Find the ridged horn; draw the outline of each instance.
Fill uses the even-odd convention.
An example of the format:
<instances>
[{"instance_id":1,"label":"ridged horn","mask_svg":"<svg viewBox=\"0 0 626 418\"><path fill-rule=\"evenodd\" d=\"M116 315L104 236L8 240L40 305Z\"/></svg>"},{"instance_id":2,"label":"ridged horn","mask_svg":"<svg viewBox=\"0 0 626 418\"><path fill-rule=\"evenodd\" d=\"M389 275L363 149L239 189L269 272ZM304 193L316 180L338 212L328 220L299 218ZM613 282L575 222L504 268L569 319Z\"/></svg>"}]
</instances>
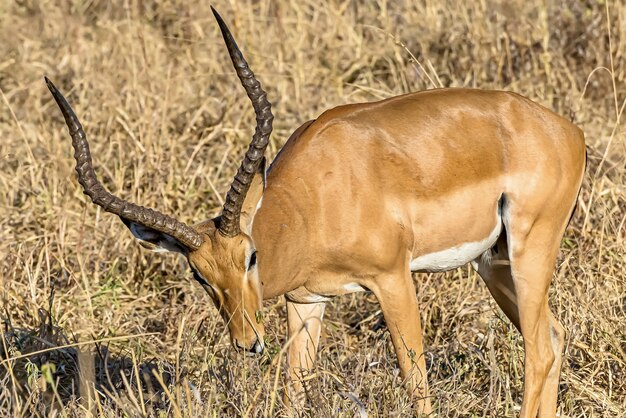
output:
<instances>
[{"instance_id":1,"label":"ridged horn","mask_svg":"<svg viewBox=\"0 0 626 418\"><path fill-rule=\"evenodd\" d=\"M232 237L238 234L240 230L240 216L243 203L253 178L258 169L261 162L271 134L273 117L270 103L265 92L249 67L230 31L221 17L215 9L211 8L219 26L235 70L253 106L256 116L256 127L252 140L227 194L223 208L219 230L224 236Z\"/></svg>"},{"instance_id":2,"label":"ridged horn","mask_svg":"<svg viewBox=\"0 0 626 418\"><path fill-rule=\"evenodd\" d=\"M91 198L92 202L101 207L106 211L119 216L126 223L133 222L169 235L191 250L197 250L203 242L201 235L192 228L181 222L157 211L128 202L113 195L107 191L97 178L94 170L88 142L83 128L73 110L64 97L49 79L45 77L46 84L52 94L64 117L72 140L72 145L75 151L76 169L78 180L82 187L85 194Z\"/></svg>"}]
</instances>

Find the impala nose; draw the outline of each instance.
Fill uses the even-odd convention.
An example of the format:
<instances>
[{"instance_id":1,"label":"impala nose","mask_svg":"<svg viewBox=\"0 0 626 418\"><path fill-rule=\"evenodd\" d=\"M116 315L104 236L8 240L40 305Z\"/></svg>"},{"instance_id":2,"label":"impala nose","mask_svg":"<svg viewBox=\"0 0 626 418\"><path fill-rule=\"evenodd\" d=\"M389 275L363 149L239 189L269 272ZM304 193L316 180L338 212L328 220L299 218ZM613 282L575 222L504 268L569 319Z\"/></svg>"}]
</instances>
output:
<instances>
[{"instance_id":1,"label":"impala nose","mask_svg":"<svg viewBox=\"0 0 626 418\"><path fill-rule=\"evenodd\" d=\"M258 338L250 351L257 354L261 354L264 350L264 342L260 340Z\"/></svg>"},{"instance_id":2,"label":"impala nose","mask_svg":"<svg viewBox=\"0 0 626 418\"><path fill-rule=\"evenodd\" d=\"M263 341L262 341L257 338L254 343L250 346L247 346L243 344L238 341L234 341L234 346L239 350L244 350L252 354L261 354L264 350L264 345Z\"/></svg>"}]
</instances>

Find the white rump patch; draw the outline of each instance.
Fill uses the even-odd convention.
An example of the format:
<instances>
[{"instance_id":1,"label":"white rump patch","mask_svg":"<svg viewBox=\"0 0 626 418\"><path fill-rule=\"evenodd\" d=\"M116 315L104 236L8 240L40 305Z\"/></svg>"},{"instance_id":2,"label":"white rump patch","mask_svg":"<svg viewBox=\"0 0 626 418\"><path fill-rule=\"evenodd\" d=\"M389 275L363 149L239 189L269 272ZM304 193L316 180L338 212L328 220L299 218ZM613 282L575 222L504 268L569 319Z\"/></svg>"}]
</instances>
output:
<instances>
[{"instance_id":1,"label":"white rump patch","mask_svg":"<svg viewBox=\"0 0 626 418\"><path fill-rule=\"evenodd\" d=\"M493 246L497 240L502 230L502 221L500 216L496 214L496 226L492 232L482 241L465 243L455 247L432 253L423 255L410 261L410 267L411 271L439 272L453 269L464 265L474 260Z\"/></svg>"}]
</instances>

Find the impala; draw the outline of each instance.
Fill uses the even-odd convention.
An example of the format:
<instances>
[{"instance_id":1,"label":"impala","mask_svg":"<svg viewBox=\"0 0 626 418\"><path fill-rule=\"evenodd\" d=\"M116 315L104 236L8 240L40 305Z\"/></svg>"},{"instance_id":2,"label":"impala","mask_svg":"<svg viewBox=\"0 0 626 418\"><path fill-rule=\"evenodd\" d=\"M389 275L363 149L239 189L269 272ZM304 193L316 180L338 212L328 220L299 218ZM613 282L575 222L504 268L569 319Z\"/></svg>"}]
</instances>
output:
<instances>
[{"instance_id":1,"label":"impala","mask_svg":"<svg viewBox=\"0 0 626 418\"><path fill-rule=\"evenodd\" d=\"M152 248L178 252L186 257L197 281L207 291L227 324L233 346L258 353L263 350L264 326L258 319L263 299L286 296L289 335L287 400L303 397L302 376L314 366L325 302L334 296L368 289L379 300L396 352L401 373L420 412L430 413L419 309L411 272L441 272L472 263L501 309L523 335L525 354L523 399L520 416L555 416L565 331L548 308L548 292L562 236L575 207L586 163L584 135L576 126L542 106L514 93L465 89L439 89L408 94L373 103L339 106L302 125L292 134L267 171L264 155L272 129L271 106L222 18L213 10L235 69L255 110L258 126L228 193L220 216L191 226L151 209L132 204L109 193L96 178L85 133L68 102L46 77L46 82L67 123L74 147L78 182L95 204L118 216L138 240Z\"/></svg>"}]
</instances>

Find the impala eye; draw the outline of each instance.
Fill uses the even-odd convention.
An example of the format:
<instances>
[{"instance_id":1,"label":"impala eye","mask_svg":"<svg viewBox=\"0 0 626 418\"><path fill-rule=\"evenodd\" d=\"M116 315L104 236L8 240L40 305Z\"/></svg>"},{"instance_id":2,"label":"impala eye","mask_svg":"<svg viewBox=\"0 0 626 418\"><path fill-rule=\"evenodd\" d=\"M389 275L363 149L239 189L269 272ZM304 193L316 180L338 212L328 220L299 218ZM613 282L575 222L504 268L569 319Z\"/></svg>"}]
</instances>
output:
<instances>
[{"instance_id":1,"label":"impala eye","mask_svg":"<svg viewBox=\"0 0 626 418\"><path fill-rule=\"evenodd\" d=\"M247 268L247 270L249 270L256 265L257 258L256 255L256 251L254 251L250 257Z\"/></svg>"}]
</instances>

